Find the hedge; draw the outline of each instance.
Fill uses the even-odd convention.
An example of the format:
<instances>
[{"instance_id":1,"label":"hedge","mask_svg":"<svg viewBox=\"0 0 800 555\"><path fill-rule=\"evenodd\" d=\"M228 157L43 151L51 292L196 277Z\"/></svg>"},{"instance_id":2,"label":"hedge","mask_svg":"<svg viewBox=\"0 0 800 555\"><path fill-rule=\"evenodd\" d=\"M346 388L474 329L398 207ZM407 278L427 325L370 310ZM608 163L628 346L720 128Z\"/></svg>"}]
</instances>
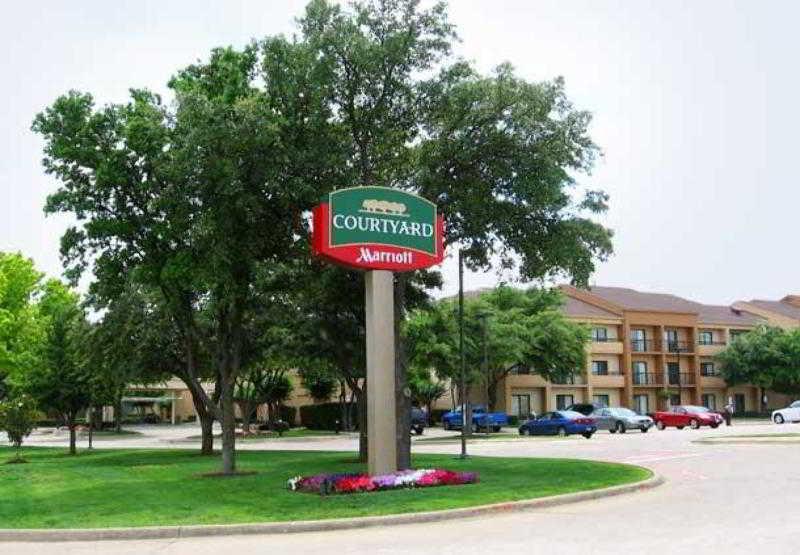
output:
<instances>
[{"instance_id":1,"label":"hedge","mask_svg":"<svg viewBox=\"0 0 800 555\"><path fill-rule=\"evenodd\" d=\"M336 430L336 420L341 420L342 412L340 403L336 402L330 402L317 404L300 406L300 415L301 425L309 429L322 430ZM357 405L349 402L352 418L354 425L358 420L358 412Z\"/></svg>"}]
</instances>

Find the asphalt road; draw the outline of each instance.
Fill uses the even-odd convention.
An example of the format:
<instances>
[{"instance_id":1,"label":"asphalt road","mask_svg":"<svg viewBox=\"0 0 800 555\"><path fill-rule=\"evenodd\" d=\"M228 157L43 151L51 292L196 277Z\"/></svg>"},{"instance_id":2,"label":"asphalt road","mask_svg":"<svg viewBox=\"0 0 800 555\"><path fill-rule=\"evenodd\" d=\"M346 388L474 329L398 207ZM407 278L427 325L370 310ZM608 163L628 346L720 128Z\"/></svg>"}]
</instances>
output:
<instances>
[{"instance_id":1,"label":"asphalt road","mask_svg":"<svg viewBox=\"0 0 800 555\"><path fill-rule=\"evenodd\" d=\"M644 465L667 477L668 483L654 490L601 500L539 510L437 523L279 536L238 536L168 540L62 543L0 543L0 553L29 555L43 553L74 554L231 554L282 553L291 554L320 553L385 555L434 553L438 555L499 553L598 554L642 553L685 554L778 554L796 552L800 530L800 444L701 444L694 441L703 437L758 433L800 432L800 425L750 424L712 430L673 430L611 435L603 431L591 439L545 440L534 438L476 442L469 447L473 454L503 456L536 456L599 459ZM246 448L353 449L355 442L351 436L308 440L273 440L246 444ZM173 446L188 429L159 428L143 437L103 441L103 446ZM431 443L414 441L416 452L458 452L458 442ZM433 430L429 435L440 436L445 433Z\"/></svg>"}]
</instances>

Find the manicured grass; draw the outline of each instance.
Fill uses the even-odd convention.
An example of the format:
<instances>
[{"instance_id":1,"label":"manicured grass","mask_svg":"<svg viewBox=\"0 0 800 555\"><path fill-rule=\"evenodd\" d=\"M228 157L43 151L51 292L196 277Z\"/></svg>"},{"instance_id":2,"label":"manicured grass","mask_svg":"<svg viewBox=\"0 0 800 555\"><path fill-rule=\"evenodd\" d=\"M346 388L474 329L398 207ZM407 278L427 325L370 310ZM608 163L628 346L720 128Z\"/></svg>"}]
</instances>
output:
<instances>
[{"instance_id":1,"label":"manicured grass","mask_svg":"<svg viewBox=\"0 0 800 555\"><path fill-rule=\"evenodd\" d=\"M237 441L259 441L276 439L291 438L327 437L335 435L335 432L322 430L312 430L305 428L292 428L280 435L276 432L271 433L264 431L260 431L251 435L243 437L237 437ZM198 435L193 435L185 439L190 440L200 440L202 436ZM341 432L341 437L347 437L350 432ZM221 434L214 434L215 439L221 439Z\"/></svg>"},{"instance_id":2,"label":"manicured grass","mask_svg":"<svg viewBox=\"0 0 800 555\"><path fill-rule=\"evenodd\" d=\"M539 497L599 488L643 480L651 474L646 469L626 465L576 460L476 457L463 461L448 455L415 455L415 467L436 467L480 473L480 484L323 497L288 491L284 484L289 477L325 472L357 472L364 468L348 453L285 451L260 452L244 451L239 453L239 467L258 474L229 478L207 478L199 475L218 469L219 457L203 457L189 450L96 450L71 457L59 448L25 448L23 454L29 464L0 465L0 528L67 528L260 522L323 519L436 510ZM12 450L0 447L0 460L11 458Z\"/></svg>"}]
</instances>

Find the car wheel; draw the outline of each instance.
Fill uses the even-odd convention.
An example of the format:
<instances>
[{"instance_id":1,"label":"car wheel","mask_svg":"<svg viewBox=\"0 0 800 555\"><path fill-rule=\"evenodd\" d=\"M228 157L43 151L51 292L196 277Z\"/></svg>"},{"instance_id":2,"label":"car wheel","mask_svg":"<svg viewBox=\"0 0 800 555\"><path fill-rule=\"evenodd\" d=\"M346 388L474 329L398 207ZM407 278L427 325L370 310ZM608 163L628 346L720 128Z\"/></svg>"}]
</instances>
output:
<instances>
[{"instance_id":1,"label":"car wheel","mask_svg":"<svg viewBox=\"0 0 800 555\"><path fill-rule=\"evenodd\" d=\"M495 426L494 428L493 426L493 430L496 434L497 433L501 431L501 427L499 426Z\"/></svg>"},{"instance_id":2,"label":"car wheel","mask_svg":"<svg viewBox=\"0 0 800 555\"><path fill-rule=\"evenodd\" d=\"M780 414L776 414L774 418L775 425L776 424L784 424L785 422L784 416Z\"/></svg>"},{"instance_id":3,"label":"car wheel","mask_svg":"<svg viewBox=\"0 0 800 555\"><path fill-rule=\"evenodd\" d=\"M715 424L710 424L710 427L713 429L715 429L719 427L719 424L717 423L713 423Z\"/></svg>"},{"instance_id":4,"label":"car wheel","mask_svg":"<svg viewBox=\"0 0 800 555\"><path fill-rule=\"evenodd\" d=\"M567 433L566 427L560 426L557 431L557 435L560 437L566 437Z\"/></svg>"},{"instance_id":5,"label":"car wheel","mask_svg":"<svg viewBox=\"0 0 800 555\"><path fill-rule=\"evenodd\" d=\"M627 433L626 432L626 428L625 424L621 421L618 421L615 427L617 431L621 434Z\"/></svg>"},{"instance_id":6,"label":"car wheel","mask_svg":"<svg viewBox=\"0 0 800 555\"><path fill-rule=\"evenodd\" d=\"M581 435L587 439L591 439L593 432L587 432Z\"/></svg>"},{"instance_id":7,"label":"car wheel","mask_svg":"<svg viewBox=\"0 0 800 555\"><path fill-rule=\"evenodd\" d=\"M644 426L640 428L640 429L642 433L647 433L649 429L648 427Z\"/></svg>"},{"instance_id":8,"label":"car wheel","mask_svg":"<svg viewBox=\"0 0 800 555\"><path fill-rule=\"evenodd\" d=\"M662 421L658 421L655 426L659 429L658 430L662 431L664 430L666 426L665 425Z\"/></svg>"},{"instance_id":9,"label":"car wheel","mask_svg":"<svg viewBox=\"0 0 800 555\"><path fill-rule=\"evenodd\" d=\"M616 428L609 428L609 432L612 434L616 434L617 431Z\"/></svg>"},{"instance_id":10,"label":"car wheel","mask_svg":"<svg viewBox=\"0 0 800 555\"><path fill-rule=\"evenodd\" d=\"M692 419L689 424L691 428L696 430L697 429L700 427L700 424L698 420L694 419Z\"/></svg>"},{"instance_id":11,"label":"car wheel","mask_svg":"<svg viewBox=\"0 0 800 555\"><path fill-rule=\"evenodd\" d=\"M677 426L675 427L679 430L682 430L685 426Z\"/></svg>"},{"instance_id":12,"label":"car wheel","mask_svg":"<svg viewBox=\"0 0 800 555\"><path fill-rule=\"evenodd\" d=\"M530 435L530 431L526 428L522 428L519 430L519 434L522 436Z\"/></svg>"}]
</instances>

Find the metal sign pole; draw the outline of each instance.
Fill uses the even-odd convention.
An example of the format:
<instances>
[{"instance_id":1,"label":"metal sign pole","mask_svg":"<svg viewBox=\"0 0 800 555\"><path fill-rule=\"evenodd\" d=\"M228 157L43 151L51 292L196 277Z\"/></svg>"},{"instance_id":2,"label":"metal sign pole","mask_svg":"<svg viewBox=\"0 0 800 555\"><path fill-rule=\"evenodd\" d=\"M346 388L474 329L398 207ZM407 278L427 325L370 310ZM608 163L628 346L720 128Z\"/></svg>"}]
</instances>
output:
<instances>
[{"instance_id":1,"label":"metal sign pole","mask_svg":"<svg viewBox=\"0 0 800 555\"><path fill-rule=\"evenodd\" d=\"M370 475L386 474L397 471L395 388L394 298L393 293L393 272L384 270L371 270L365 274L366 296L367 414L368 470Z\"/></svg>"}]
</instances>

